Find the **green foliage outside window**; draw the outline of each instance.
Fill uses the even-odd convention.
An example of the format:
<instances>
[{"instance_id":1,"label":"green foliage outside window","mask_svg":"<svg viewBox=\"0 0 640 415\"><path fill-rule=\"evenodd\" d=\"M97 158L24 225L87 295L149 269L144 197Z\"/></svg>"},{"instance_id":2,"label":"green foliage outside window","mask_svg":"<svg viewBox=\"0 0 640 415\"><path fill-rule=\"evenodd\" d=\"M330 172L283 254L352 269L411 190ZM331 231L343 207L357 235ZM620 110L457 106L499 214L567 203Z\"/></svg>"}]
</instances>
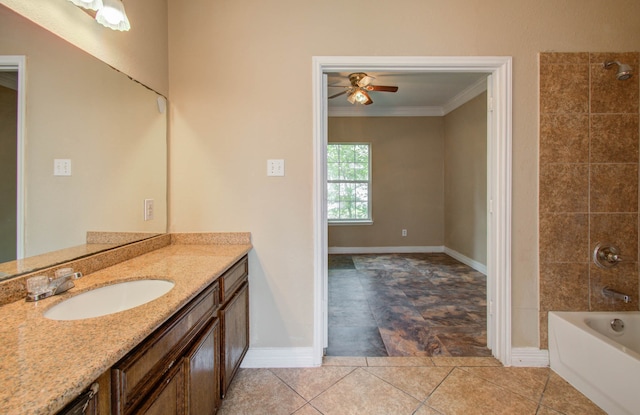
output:
<instances>
[{"instance_id":1,"label":"green foliage outside window","mask_svg":"<svg viewBox=\"0 0 640 415\"><path fill-rule=\"evenodd\" d=\"M347 221L370 220L370 197L369 193L370 185L370 145L359 143L330 143L327 149L327 202L328 220L333 221Z\"/></svg>"}]
</instances>

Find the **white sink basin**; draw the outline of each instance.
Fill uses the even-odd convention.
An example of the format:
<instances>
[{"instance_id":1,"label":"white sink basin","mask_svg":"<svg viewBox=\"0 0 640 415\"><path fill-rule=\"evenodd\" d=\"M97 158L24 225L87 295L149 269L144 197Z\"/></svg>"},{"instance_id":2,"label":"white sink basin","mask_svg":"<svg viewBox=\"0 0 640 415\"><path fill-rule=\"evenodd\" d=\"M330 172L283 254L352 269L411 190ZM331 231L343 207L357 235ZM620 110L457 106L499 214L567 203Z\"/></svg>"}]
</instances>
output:
<instances>
[{"instance_id":1,"label":"white sink basin","mask_svg":"<svg viewBox=\"0 0 640 415\"><path fill-rule=\"evenodd\" d=\"M171 290L175 284L169 281L148 279L124 282L98 288L83 293L70 298L52 307L43 314L46 318L54 320L76 320L97 317L115 313L139 306L158 298Z\"/></svg>"}]
</instances>

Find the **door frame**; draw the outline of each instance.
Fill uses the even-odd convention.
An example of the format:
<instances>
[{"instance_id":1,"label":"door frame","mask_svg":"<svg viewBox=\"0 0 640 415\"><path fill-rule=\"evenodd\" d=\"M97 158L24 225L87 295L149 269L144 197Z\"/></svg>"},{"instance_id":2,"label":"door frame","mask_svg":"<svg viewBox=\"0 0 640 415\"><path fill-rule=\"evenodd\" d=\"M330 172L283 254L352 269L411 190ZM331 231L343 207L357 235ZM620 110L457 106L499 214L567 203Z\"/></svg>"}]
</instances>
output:
<instances>
[{"instance_id":1,"label":"door frame","mask_svg":"<svg viewBox=\"0 0 640 415\"><path fill-rule=\"evenodd\" d=\"M23 259L25 255L25 151L25 147L26 89L26 57L23 55L0 55L0 69L14 70L18 72L17 113L17 134L16 138L17 150L16 154L17 168L16 175L17 173L16 216L16 223L17 227L16 234L16 259Z\"/></svg>"},{"instance_id":2,"label":"door frame","mask_svg":"<svg viewBox=\"0 0 640 415\"><path fill-rule=\"evenodd\" d=\"M314 292L313 365L321 365L327 337L328 289L328 246L326 200L326 155L328 120L326 74L330 72L352 71L356 72L369 70L403 72L447 72L452 73L481 72L488 73L487 155L487 343L494 357L506 366L511 366L511 224L512 142L512 57L506 56L314 56L312 60L314 174L313 205L314 249Z\"/></svg>"}]
</instances>

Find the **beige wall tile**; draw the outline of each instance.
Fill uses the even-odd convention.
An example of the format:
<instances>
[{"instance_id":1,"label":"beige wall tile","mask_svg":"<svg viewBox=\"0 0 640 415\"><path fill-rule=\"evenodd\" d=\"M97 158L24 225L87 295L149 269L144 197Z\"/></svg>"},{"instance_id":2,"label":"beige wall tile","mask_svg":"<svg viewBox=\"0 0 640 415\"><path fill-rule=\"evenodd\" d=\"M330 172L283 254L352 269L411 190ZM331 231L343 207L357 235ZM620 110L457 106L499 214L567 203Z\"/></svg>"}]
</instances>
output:
<instances>
[{"instance_id":1,"label":"beige wall tile","mask_svg":"<svg viewBox=\"0 0 640 415\"><path fill-rule=\"evenodd\" d=\"M585 213L562 213L558 214L554 213L540 213L540 260L546 262L588 262L589 258L588 249L588 215Z\"/></svg>"},{"instance_id":2,"label":"beige wall tile","mask_svg":"<svg viewBox=\"0 0 640 415\"><path fill-rule=\"evenodd\" d=\"M589 69L588 65L568 65L559 64L555 65L541 65L540 70L540 113L587 113L589 109Z\"/></svg>"},{"instance_id":3,"label":"beige wall tile","mask_svg":"<svg viewBox=\"0 0 640 415\"><path fill-rule=\"evenodd\" d=\"M593 114L591 117L591 134L590 161L593 163L638 163L639 131L638 114Z\"/></svg>"},{"instance_id":4,"label":"beige wall tile","mask_svg":"<svg viewBox=\"0 0 640 415\"><path fill-rule=\"evenodd\" d=\"M540 331L540 349L548 349L548 311L540 311L539 323Z\"/></svg>"},{"instance_id":5,"label":"beige wall tile","mask_svg":"<svg viewBox=\"0 0 640 415\"><path fill-rule=\"evenodd\" d=\"M587 311L589 306L589 265L586 263L540 263L540 309L544 311Z\"/></svg>"},{"instance_id":6,"label":"beige wall tile","mask_svg":"<svg viewBox=\"0 0 640 415\"><path fill-rule=\"evenodd\" d=\"M540 167L540 191L539 195L541 212L588 212L588 194L589 188L588 181L589 173L589 168L587 164L570 164L562 163L560 164L545 164Z\"/></svg>"},{"instance_id":7,"label":"beige wall tile","mask_svg":"<svg viewBox=\"0 0 640 415\"><path fill-rule=\"evenodd\" d=\"M560 114L552 113L541 114L540 129L540 163L585 163L589 161L589 118L588 114L567 113Z\"/></svg>"},{"instance_id":8,"label":"beige wall tile","mask_svg":"<svg viewBox=\"0 0 640 415\"><path fill-rule=\"evenodd\" d=\"M636 164L591 164L590 191L590 210L592 213L601 212L638 212L638 165Z\"/></svg>"},{"instance_id":9,"label":"beige wall tile","mask_svg":"<svg viewBox=\"0 0 640 415\"><path fill-rule=\"evenodd\" d=\"M589 64L589 53L587 52L578 53L568 52L540 52L540 64Z\"/></svg>"}]
</instances>

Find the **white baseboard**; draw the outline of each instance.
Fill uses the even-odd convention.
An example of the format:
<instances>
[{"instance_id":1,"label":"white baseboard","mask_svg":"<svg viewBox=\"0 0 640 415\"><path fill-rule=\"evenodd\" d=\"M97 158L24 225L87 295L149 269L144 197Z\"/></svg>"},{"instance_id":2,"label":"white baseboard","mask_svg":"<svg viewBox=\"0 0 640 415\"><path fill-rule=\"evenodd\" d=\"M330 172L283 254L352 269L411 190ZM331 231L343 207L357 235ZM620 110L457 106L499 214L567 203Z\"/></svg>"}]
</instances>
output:
<instances>
[{"instance_id":1,"label":"white baseboard","mask_svg":"<svg viewBox=\"0 0 640 415\"><path fill-rule=\"evenodd\" d=\"M241 368L282 368L305 367L313 367L318 365L314 364L313 347L295 347L291 348L249 348L241 364Z\"/></svg>"},{"instance_id":2,"label":"white baseboard","mask_svg":"<svg viewBox=\"0 0 640 415\"><path fill-rule=\"evenodd\" d=\"M531 347L529 348L512 348L511 357L511 365L518 367L549 367L549 354L548 350L540 349Z\"/></svg>"},{"instance_id":3,"label":"white baseboard","mask_svg":"<svg viewBox=\"0 0 640 415\"><path fill-rule=\"evenodd\" d=\"M405 253L441 253L445 250L444 246L389 246L385 247L328 247L328 254L360 254Z\"/></svg>"},{"instance_id":4,"label":"white baseboard","mask_svg":"<svg viewBox=\"0 0 640 415\"><path fill-rule=\"evenodd\" d=\"M445 247L444 249L444 253L467 265L481 273L487 276L487 270L486 265L472 259L452 249Z\"/></svg>"}]
</instances>

